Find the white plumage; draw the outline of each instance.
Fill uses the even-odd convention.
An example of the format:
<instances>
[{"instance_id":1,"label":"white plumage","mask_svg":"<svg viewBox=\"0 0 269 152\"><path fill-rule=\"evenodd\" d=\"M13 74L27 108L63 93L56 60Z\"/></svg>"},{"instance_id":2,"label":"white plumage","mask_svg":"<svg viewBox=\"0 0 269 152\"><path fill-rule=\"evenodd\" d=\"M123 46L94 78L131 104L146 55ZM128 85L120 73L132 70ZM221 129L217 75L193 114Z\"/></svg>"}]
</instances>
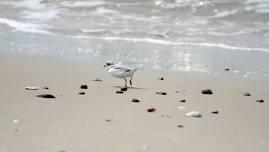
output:
<instances>
[{"instance_id":1,"label":"white plumage","mask_svg":"<svg viewBox=\"0 0 269 152\"><path fill-rule=\"evenodd\" d=\"M108 68L107 69L110 75L116 78L120 78L125 80L125 87L127 87L127 78L131 77L130 78L130 85L132 85L132 79L135 72L139 68L133 68L118 64L110 63L108 63L104 66Z\"/></svg>"}]
</instances>

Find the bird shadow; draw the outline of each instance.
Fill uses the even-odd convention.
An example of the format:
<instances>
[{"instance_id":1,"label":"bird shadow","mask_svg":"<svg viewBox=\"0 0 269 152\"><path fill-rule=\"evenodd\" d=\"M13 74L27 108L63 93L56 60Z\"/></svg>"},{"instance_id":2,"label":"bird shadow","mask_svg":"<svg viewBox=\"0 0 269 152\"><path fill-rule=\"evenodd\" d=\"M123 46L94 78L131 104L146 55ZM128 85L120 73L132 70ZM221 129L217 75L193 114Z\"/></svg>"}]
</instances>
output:
<instances>
[{"instance_id":1,"label":"bird shadow","mask_svg":"<svg viewBox=\"0 0 269 152\"><path fill-rule=\"evenodd\" d=\"M148 89L147 88L133 87L126 87L129 89L142 89L140 90L144 89ZM111 87L118 88L124 88L124 86L113 86Z\"/></svg>"}]
</instances>

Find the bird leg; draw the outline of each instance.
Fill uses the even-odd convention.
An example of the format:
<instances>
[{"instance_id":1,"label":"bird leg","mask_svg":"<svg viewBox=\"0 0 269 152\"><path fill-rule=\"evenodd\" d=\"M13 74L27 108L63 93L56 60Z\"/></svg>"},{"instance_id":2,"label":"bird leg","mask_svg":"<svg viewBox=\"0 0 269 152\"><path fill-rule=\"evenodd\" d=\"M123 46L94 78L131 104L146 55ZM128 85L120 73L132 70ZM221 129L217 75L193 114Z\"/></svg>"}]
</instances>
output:
<instances>
[{"instance_id":1,"label":"bird leg","mask_svg":"<svg viewBox=\"0 0 269 152\"><path fill-rule=\"evenodd\" d=\"M132 87L132 76L130 79L130 84Z\"/></svg>"},{"instance_id":2,"label":"bird leg","mask_svg":"<svg viewBox=\"0 0 269 152\"><path fill-rule=\"evenodd\" d=\"M127 80L128 79L124 78L125 82L125 87L127 87Z\"/></svg>"}]
</instances>

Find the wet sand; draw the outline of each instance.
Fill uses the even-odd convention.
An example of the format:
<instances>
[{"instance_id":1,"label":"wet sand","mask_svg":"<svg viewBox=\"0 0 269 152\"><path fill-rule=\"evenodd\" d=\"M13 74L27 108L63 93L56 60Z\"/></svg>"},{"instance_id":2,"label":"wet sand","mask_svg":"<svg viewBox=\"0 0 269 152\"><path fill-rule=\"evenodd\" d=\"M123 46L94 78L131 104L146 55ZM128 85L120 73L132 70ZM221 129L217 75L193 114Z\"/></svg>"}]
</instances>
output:
<instances>
[{"instance_id":1,"label":"wet sand","mask_svg":"<svg viewBox=\"0 0 269 152\"><path fill-rule=\"evenodd\" d=\"M269 81L247 80L224 77L213 77L191 73L187 73L167 71L157 71L145 69L137 72L133 80L133 87L122 94L116 94L120 86L124 86L124 81L111 77L103 67L101 63L77 60L52 59L36 57L25 57L1 56L0 62L0 152L7 152L75 152L93 151L98 152L139 152L143 151L154 152L176 152L180 151L201 152L209 151L228 152L236 152L240 151L249 152L257 151L262 152L267 152L269 148L269 104ZM43 99L35 96L43 93L54 94L56 99ZM192 111L198 111L202 114L201 118L188 117L184 115ZM213 95L203 95L200 90L208 88L213 91ZM39 86L39 90L25 90L29 86ZM81 84L86 84L89 89L80 89ZM167 95L155 94L159 91L165 91ZM155 108L156 112L146 112L150 108ZM252 96L244 96L243 92L249 92ZM264 99L263 104L255 101L259 99ZM133 98L141 100L139 102L131 102ZM79 95L81 91L85 91L85 95ZM92 81L97 78L103 81ZM213 114L212 111L218 111L218 114ZM158 80L162 76L165 80ZM179 102L185 98L185 102ZM42 88L47 86L49 89Z\"/></svg>"}]
</instances>

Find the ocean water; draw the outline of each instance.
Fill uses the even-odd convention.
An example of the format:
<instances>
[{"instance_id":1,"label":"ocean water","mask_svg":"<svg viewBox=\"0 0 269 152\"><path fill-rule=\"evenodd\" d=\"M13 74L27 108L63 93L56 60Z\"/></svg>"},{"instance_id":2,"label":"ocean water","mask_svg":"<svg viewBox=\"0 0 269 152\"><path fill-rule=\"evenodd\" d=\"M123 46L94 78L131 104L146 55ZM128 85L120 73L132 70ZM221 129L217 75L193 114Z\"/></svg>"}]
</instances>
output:
<instances>
[{"instance_id":1,"label":"ocean water","mask_svg":"<svg viewBox=\"0 0 269 152\"><path fill-rule=\"evenodd\" d=\"M141 66L148 68L195 72L218 76L227 75L223 68L231 68L229 75L245 78L256 79L269 79L269 0L0 0L0 54L12 54L35 55L85 59L89 60L121 62L128 65Z\"/></svg>"}]
</instances>

